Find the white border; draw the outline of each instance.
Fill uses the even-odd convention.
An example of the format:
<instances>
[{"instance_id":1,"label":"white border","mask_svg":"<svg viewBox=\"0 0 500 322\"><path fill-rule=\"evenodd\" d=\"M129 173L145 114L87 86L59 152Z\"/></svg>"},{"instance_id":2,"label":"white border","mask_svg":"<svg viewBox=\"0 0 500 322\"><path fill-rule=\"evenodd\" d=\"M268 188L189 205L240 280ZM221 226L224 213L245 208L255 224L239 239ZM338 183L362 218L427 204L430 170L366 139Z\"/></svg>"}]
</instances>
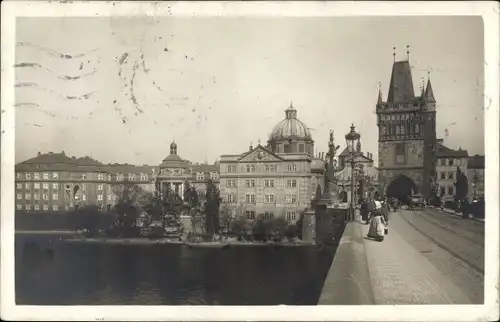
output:
<instances>
[{"instance_id":1,"label":"white border","mask_svg":"<svg viewBox=\"0 0 500 322\"><path fill-rule=\"evenodd\" d=\"M499 158L499 5L495 2L328 2L219 2L199 3L163 2L152 3L140 2L90 3L75 2L67 3L4 1L2 5L1 35L2 103L1 130L1 199L1 318L7 320L125 320L291 320L296 321L309 320L394 321L398 320L419 321L429 320L468 321L482 319L495 321L499 315L498 299L499 265L499 173L498 168ZM485 305L427 306L298 306L253 307L195 306L76 306L68 307L16 306L14 300L14 151L15 127L13 106L14 96L13 86L14 82L15 18L19 16L27 17L70 16L79 17L118 16L158 16L170 15L205 16L222 15L287 16L432 15L478 15L483 17L485 36L485 142L486 168L486 242Z\"/></svg>"}]
</instances>

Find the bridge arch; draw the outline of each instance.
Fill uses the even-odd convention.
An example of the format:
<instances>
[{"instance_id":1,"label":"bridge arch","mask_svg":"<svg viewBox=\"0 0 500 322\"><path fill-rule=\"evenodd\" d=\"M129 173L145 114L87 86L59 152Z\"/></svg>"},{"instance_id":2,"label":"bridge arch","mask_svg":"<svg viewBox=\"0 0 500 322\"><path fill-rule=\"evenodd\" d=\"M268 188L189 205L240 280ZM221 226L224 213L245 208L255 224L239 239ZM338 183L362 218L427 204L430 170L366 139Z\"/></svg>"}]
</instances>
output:
<instances>
[{"instance_id":1,"label":"bridge arch","mask_svg":"<svg viewBox=\"0 0 500 322\"><path fill-rule=\"evenodd\" d=\"M388 198L394 198L398 199L402 201L407 199L412 193L418 193L418 187L412 179L405 175L400 174L391 179L386 186L384 195Z\"/></svg>"}]
</instances>

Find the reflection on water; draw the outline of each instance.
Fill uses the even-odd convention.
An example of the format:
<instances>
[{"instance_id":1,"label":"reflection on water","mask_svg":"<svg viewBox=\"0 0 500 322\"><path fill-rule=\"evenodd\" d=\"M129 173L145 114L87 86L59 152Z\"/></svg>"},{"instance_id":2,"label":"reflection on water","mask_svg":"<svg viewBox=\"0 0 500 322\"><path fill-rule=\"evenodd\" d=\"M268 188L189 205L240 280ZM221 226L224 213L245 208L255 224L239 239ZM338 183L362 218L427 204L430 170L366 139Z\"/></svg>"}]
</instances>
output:
<instances>
[{"instance_id":1,"label":"reflection on water","mask_svg":"<svg viewBox=\"0 0 500 322\"><path fill-rule=\"evenodd\" d=\"M257 247L232 248L227 250L213 249L191 249L179 246L153 245L146 246L79 244L65 243L49 236L16 236L16 304L33 305L275 305L279 304L298 305L313 305L317 304L322 285L333 257L332 251L319 251L314 248L304 247L265 248Z\"/></svg>"}]
</instances>

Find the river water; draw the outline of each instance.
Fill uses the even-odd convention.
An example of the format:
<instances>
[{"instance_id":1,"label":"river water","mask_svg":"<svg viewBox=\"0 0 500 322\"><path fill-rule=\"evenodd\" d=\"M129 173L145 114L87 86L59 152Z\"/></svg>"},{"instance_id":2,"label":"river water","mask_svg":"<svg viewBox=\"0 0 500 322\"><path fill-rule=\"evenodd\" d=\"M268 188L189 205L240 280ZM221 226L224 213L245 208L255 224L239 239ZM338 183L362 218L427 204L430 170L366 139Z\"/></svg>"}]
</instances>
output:
<instances>
[{"instance_id":1,"label":"river water","mask_svg":"<svg viewBox=\"0 0 500 322\"><path fill-rule=\"evenodd\" d=\"M21 305L279 305L316 305L334 254L331 250L319 250L314 247L242 247L226 249L193 249L176 245L104 245L67 243L54 236L24 236L16 235L16 304ZM28 247L29 240L36 241L40 248Z\"/></svg>"}]
</instances>

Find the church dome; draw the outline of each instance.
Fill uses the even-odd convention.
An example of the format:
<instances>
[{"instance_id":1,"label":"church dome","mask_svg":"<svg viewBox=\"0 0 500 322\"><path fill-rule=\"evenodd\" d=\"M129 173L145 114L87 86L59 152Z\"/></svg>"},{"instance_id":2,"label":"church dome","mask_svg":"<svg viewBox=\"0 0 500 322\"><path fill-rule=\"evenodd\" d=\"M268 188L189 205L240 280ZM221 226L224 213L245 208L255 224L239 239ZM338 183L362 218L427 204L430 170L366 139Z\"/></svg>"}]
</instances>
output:
<instances>
[{"instance_id":1,"label":"church dome","mask_svg":"<svg viewBox=\"0 0 500 322\"><path fill-rule=\"evenodd\" d=\"M312 140L311 132L306 125L297 118L297 110L290 103L290 107L285 111L286 118L278 123L273 129L270 136L270 140L276 140L278 141L291 139L295 139Z\"/></svg>"}]
</instances>

